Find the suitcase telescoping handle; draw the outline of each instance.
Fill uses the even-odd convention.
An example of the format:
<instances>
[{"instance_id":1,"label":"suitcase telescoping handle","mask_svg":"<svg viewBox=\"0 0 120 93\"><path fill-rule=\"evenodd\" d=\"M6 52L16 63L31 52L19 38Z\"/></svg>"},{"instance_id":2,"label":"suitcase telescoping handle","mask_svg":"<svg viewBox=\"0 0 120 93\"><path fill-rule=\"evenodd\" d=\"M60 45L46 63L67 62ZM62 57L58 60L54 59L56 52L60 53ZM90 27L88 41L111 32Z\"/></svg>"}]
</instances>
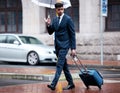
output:
<instances>
[{"instance_id":1,"label":"suitcase telescoping handle","mask_svg":"<svg viewBox=\"0 0 120 93\"><path fill-rule=\"evenodd\" d=\"M77 55L71 56L71 55L70 56L72 57L73 61L81 72L81 73L83 73L83 70L84 70L84 72L89 73L87 72L87 68L82 63L80 60ZM79 62L79 64L81 65L81 67L78 65L78 62ZM82 67L82 69L81 68ZM84 69L82 70L82 69Z\"/></svg>"}]
</instances>

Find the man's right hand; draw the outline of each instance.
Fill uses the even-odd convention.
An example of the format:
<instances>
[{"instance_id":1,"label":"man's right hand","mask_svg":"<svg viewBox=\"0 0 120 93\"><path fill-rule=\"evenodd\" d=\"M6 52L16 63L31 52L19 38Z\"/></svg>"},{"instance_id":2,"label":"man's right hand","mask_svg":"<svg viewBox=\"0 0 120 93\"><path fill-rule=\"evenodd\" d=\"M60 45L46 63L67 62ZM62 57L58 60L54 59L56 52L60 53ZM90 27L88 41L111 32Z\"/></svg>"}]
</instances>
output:
<instances>
[{"instance_id":1,"label":"man's right hand","mask_svg":"<svg viewBox=\"0 0 120 93\"><path fill-rule=\"evenodd\" d=\"M48 16L47 20L45 17L44 19L48 27L51 23L51 19L49 15Z\"/></svg>"}]
</instances>

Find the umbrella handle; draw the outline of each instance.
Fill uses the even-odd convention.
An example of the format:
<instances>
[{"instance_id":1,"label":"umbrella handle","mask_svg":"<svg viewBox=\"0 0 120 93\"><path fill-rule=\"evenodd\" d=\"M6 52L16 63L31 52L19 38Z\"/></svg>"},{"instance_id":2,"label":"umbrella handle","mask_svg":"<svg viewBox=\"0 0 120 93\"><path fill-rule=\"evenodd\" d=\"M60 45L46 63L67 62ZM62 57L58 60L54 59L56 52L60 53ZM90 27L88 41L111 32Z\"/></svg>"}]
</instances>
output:
<instances>
[{"instance_id":1,"label":"umbrella handle","mask_svg":"<svg viewBox=\"0 0 120 93\"><path fill-rule=\"evenodd\" d=\"M52 2L52 0L51 0L50 4L50 8L51 8Z\"/></svg>"},{"instance_id":2,"label":"umbrella handle","mask_svg":"<svg viewBox=\"0 0 120 93\"><path fill-rule=\"evenodd\" d=\"M50 13L49 13L47 18L50 18Z\"/></svg>"},{"instance_id":3,"label":"umbrella handle","mask_svg":"<svg viewBox=\"0 0 120 93\"><path fill-rule=\"evenodd\" d=\"M49 9L48 13L48 17L46 18L50 18L51 10ZM52 0L50 2L50 9L52 5Z\"/></svg>"}]
</instances>

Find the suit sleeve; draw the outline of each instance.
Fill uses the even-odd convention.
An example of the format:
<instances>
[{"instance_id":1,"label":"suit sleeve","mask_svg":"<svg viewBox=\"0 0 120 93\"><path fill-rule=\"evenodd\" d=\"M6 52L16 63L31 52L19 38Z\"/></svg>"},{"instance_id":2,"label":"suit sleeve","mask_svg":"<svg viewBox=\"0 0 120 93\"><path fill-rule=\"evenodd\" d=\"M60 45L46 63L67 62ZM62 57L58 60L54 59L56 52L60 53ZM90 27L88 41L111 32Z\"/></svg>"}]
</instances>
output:
<instances>
[{"instance_id":1,"label":"suit sleeve","mask_svg":"<svg viewBox=\"0 0 120 93\"><path fill-rule=\"evenodd\" d=\"M74 24L71 18L69 18L68 21L68 30L70 42L71 49L76 49L76 38L75 31Z\"/></svg>"},{"instance_id":2,"label":"suit sleeve","mask_svg":"<svg viewBox=\"0 0 120 93\"><path fill-rule=\"evenodd\" d=\"M52 21L52 24L48 26L47 27L47 28L49 35L53 34L54 30L53 24L54 22L54 18Z\"/></svg>"}]
</instances>

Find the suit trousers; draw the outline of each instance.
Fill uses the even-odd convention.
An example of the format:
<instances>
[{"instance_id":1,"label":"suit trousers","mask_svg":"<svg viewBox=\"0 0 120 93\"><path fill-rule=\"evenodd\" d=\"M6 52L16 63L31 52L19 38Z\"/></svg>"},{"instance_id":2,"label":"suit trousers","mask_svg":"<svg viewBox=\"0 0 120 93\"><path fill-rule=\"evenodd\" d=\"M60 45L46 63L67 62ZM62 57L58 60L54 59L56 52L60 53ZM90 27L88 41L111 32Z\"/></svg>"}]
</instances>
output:
<instances>
[{"instance_id":1,"label":"suit trousers","mask_svg":"<svg viewBox=\"0 0 120 93\"><path fill-rule=\"evenodd\" d=\"M56 54L58 58L58 63L57 63L55 76L51 84L51 85L55 87L60 77L62 70L63 70L65 77L68 82L68 84L73 84L73 80L68 67L66 56L68 52L69 49L57 49Z\"/></svg>"}]
</instances>

